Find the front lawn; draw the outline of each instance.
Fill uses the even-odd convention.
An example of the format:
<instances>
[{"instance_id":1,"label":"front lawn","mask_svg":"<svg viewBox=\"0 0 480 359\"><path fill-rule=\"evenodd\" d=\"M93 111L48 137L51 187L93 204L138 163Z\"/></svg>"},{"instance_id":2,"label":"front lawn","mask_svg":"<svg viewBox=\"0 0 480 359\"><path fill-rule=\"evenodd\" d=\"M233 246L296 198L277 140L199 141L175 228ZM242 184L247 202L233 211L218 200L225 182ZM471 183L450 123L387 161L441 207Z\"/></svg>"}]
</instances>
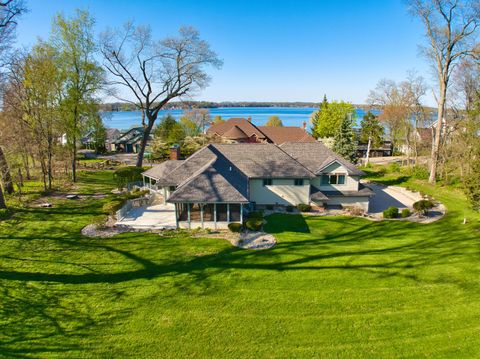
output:
<instances>
[{"instance_id":1,"label":"front lawn","mask_svg":"<svg viewBox=\"0 0 480 359\"><path fill-rule=\"evenodd\" d=\"M290 215L269 216L267 227L278 239L277 247L264 251L247 251L232 247L226 240L191 238L181 232L166 238L153 234L131 233L108 239L91 239L80 236L81 228L102 215L102 205L110 199L56 200L53 208L15 208L16 212L9 220L0 223L0 357L150 357L154 358L217 357L412 357L478 357L480 353L480 245L479 216L468 209L463 195L448 189L439 189L409 180L408 185L433 195L447 205L448 213L444 219L429 225L401 222L375 222L349 217L305 217ZM78 192L86 194L105 192L114 186L108 171L82 173ZM461 224L464 216L469 220L466 225Z\"/></svg>"}]
</instances>

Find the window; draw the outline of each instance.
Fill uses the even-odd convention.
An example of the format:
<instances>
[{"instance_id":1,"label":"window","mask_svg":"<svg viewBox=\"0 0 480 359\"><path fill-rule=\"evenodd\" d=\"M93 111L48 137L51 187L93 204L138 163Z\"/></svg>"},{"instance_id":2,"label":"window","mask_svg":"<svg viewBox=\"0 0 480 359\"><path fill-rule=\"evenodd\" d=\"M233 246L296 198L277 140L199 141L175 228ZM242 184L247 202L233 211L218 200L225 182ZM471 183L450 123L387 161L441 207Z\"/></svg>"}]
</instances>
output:
<instances>
[{"instance_id":1,"label":"window","mask_svg":"<svg viewBox=\"0 0 480 359\"><path fill-rule=\"evenodd\" d=\"M263 179L263 186L268 186L272 185L272 179Z\"/></svg>"},{"instance_id":2,"label":"window","mask_svg":"<svg viewBox=\"0 0 480 359\"><path fill-rule=\"evenodd\" d=\"M303 186L303 179L295 179L294 181L294 185L297 186Z\"/></svg>"},{"instance_id":3,"label":"window","mask_svg":"<svg viewBox=\"0 0 480 359\"><path fill-rule=\"evenodd\" d=\"M346 180L346 176L343 174L332 174L330 175L322 175L321 178L321 185L329 185L327 184L336 185L344 185Z\"/></svg>"}]
</instances>

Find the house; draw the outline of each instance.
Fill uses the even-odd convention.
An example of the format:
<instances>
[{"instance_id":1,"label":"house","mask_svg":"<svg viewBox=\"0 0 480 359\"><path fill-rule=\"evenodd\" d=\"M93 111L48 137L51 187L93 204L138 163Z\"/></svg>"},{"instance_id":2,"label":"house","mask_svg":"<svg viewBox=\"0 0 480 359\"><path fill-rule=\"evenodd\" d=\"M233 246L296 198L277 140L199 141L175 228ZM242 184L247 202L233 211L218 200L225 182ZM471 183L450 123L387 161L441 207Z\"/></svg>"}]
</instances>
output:
<instances>
[{"instance_id":1,"label":"house","mask_svg":"<svg viewBox=\"0 0 480 359\"><path fill-rule=\"evenodd\" d=\"M304 123L303 127L287 126L283 127L265 126L257 126L252 123L250 117L248 120L243 118L231 118L223 123L213 124L206 130L207 134L213 135L217 135L232 143L273 143L279 145L286 142L312 142L317 141L312 137L305 131L306 123Z\"/></svg>"},{"instance_id":2,"label":"house","mask_svg":"<svg viewBox=\"0 0 480 359\"><path fill-rule=\"evenodd\" d=\"M316 207L335 206L356 206L367 212L372 191L359 182L363 172L319 142L286 142L281 145L267 143L247 144L210 144L195 153L186 160L180 161L174 152L171 159L151 168L143 173L145 186L163 197L164 202L174 204L176 216L177 227L184 228L198 227L225 228L229 222L242 222L246 212L267 206L287 207L305 203Z\"/></svg>"},{"instance_id":3,"label":"house","mask_svg":"<svg viewBox=\"0 0 480 359\"><path fill-rule=\"evenodd\" d=\"M115 151L115 147L113 143L113 142L121 136L121 132L117 129L113 129L109 128L106 131L105 142L104 146L107 152L108 151ZM94 131L89 131L85 136L81 138L81 143L85 148L94 149L95 147L95 135Z\"/></svg>"},{"instance_id":4,"label":"house","mask_svg":"<svg viewBox=\"0 0 480 359\"><path fill-rule=\"evenodd\" d=\"M369 157L383 157L392 156L392 142L390 141L382 141L380 145L378 146L372 146L370 150L370 154ZM368 143L364 143L359 141L357 147L357 154L358 158L365 158L368 146Z\"/></svg>"},{"instance_id":5,"label":"house","mask_svg":"<svg viewBox=\"0 0 480 359\"><path fill-rule=\"evenodd\" d=\"M121 132L117 129L113 128L107 128L106 130L106 134L105 147L108 152L115 151L115 147L114 142L116 140L121 136Z\"/></svg>"},{"instance_id":6,"label":"house","mask_svg":"<svg viewBox=\"0 0 480 359\"><path fill-rule=\"evenodd\" d=\"M144 134L144 127L134 127L129 130L111 142L111 150L118 152L133 153L137 153L140 149L141 141Z\"/></svg>"}]
</instances>

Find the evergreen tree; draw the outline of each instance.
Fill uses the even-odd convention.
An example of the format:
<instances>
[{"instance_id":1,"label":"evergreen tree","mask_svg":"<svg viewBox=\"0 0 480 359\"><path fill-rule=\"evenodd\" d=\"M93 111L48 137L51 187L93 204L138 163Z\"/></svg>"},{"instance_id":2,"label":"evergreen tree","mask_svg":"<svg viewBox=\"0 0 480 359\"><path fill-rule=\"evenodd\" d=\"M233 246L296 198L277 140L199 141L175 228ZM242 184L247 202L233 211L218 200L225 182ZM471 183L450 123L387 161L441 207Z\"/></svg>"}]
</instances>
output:
<instances>
[{"instance_id":1,"label":"evergreen tree","mask_svg":"<svg viewBox=\"0 0 480 359\"><path fill-rule=\"evenodd\" d=\"M357 163L357 146L355 138L355 134L353 130L353 124L351 119L349 116L345 116L341 123L340 127L336 133L335 132L333 150L338 154L347 160L353 163Z\"/></svg>"},{"instance_id":2,"label":"evergreen tree","mask_svg":"<svg viewBox=\"0 0 480 359\"><path fill-rule=\"evenodd\" d=\"M325 93L324 96L322 103L320 103L319 108L316 112L313 113L311 118L312 128L312 136L317 140L320 136L318 132L318 126L320 118L320 113L328 108L328 101Z\"/></svg>"}]
</instances>

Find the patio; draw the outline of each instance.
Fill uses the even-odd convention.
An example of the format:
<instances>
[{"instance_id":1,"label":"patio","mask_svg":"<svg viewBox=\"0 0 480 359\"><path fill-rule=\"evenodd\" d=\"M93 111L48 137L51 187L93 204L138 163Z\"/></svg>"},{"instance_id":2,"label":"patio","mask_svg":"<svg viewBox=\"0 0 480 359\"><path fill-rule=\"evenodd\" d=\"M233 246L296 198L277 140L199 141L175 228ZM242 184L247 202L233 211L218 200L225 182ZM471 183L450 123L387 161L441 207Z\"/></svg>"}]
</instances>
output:
<instances>
[{"instance_id":1,"label":"patio","mask_svg":"<svg viewBox=\"0 0 480 359\"><path fill-rule=\"evenodd\" d=\"M175 208L173 204L159 204L153 206L133 208L122 220L116 222L116 225L121 225L128 226L135 229L176 229Z\"/></svg>"}]
</instances>

